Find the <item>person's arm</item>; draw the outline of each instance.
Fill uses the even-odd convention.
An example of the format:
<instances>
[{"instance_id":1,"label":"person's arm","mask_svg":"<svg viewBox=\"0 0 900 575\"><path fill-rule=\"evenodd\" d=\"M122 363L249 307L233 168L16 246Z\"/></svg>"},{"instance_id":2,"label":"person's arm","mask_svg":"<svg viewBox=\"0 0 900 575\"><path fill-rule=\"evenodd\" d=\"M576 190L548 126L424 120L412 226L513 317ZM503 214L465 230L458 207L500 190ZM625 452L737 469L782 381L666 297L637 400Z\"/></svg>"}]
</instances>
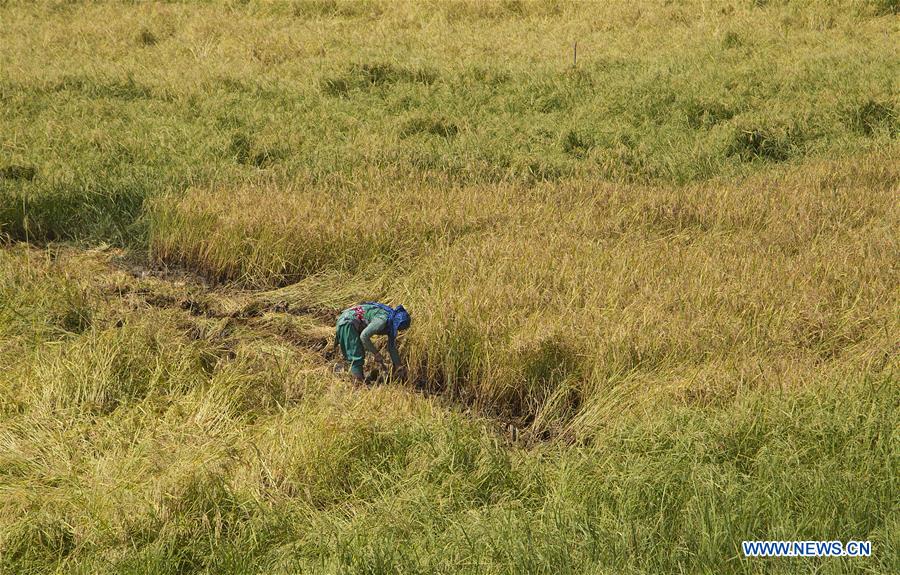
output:
<instances>
[{"instance_id":1,"label":"person's arm","mask_svg":"<svg viewBox=\"0 0 900 575\"><path fill-rule=\"evenodd\" d=\"M398 351L396 347L396 343L389 338L388 343L388 350L394 370L398 370L401 366L400 363L400 359Z\"/></svg>"},{"instance_id":2,"label":"person's arm","mask_svg":"<svg viewBox=\"0 0 900 575\"><path fill-rule=\"evenodd\" d=\"M376 318L371 321L365 329L361 332L360 337L362 343L365 350L376 356L376 358L381 357L377 349L371 340L371 336L385 330L387 323L385 318Z\"/></svg>"}]
</instances>

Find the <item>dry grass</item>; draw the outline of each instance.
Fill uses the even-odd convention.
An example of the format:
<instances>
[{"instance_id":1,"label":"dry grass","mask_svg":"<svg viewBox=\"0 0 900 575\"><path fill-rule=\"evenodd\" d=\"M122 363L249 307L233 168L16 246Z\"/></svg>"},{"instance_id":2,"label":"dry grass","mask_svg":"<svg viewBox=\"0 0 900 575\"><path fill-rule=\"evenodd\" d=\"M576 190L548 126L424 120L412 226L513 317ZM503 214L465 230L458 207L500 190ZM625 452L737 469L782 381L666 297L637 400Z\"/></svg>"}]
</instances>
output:
<instances>
[{"instance_id":1,"label":"dry grass","mask_svg":"<svg viewBox=\"0 0 900 575\"><path fill-rule=\"evenodd\" d=\"M896 397L900 321L897 7L889 0L655 2L298 0L293 2L0 2L0 422L0 573L893 573L897 564ZM400 344L415 381L360 389L333 376L321 353L336 311L363 298L406 304L415 319ZM866 561L752 562L739 557L739 541L751 539L872 539L876 557ZM497 421L513 425L518 443L497 432ZM163 278L146 275L148 263L169 269Z\"/></svg>"},{"instance_id":2,"label":"dry grass","mask_svg":"<svg viewBox=\"0 0 900 575\"><path fill-rule=\"evenodd\" d=\"M893 349L898 301L898 168L886 154L786 168L737 182L717 181L688 187L630 186L573 182L524 189L507 186L409 189L377 183L335 197L320 189L253 187L231 192L198 189L177 200L164 200L153 217L151 251L158 260L182 264L213 277L265 283L297 283L277 293L298 304L338 307L363 298L382 298L409 306L417 324L406 340L409 360L429 383L491 411L518 416L542 426L560 426L575 418L572 431L580 436L606 424L609 407L650 402L672 394L688 401L725 402L745 392L782 391L823 381L834 368L865 370ZM619 386L637 379L641 385Z\"/></svg>"},{"instance_id":3,"label":"dry grass","mask_svg":"<svg viewBox=\"0 0 900 575\"><path fill-rule=\"evenodd\" d=\"M0 301L17 303L0 309L5 335L0 376L0 568L9 572L161 573L422 572L492 573L616 571L647 573L673 570L753 573L753 563L736 561L740 538L871 538L878 555L858 567L887 574L895 560L891 446L894 402L888 390L895 382L896 358L867 369L793 365L800 375L782 372L793 381L809 374L810 385L759 394L753 381L736 398L685 402L658 392L659 380L637 373L618 381L614 403L594 403L580 416L594 432L591 446L549 442L524 449L508 443L488 421L396 384L360 389L332 376L319 355L304 347L319 334L315 318L262 313L271 298L289 293L209 292L199 285L125 272L117 252L16 247L0 251ZM75 312L89 318L76 332L57 327ZM657 410L651 418L630 406L649 394ZM180 303L208 299L211 306L201 313ZM787 561L779 572L803 571L803 563ZM754 366L746 375L758 378L767 367ZM596 429L598 414L607 419L602 432Z\"/></svg>"}]
</instances>

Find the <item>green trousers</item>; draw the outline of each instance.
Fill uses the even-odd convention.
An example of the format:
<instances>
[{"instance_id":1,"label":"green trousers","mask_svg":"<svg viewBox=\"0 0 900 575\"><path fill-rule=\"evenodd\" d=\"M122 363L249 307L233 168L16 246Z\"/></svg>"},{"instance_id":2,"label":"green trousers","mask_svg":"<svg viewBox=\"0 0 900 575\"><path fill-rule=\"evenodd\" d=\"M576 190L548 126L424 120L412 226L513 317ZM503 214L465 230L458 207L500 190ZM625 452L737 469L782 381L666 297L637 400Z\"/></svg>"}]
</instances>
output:
<instances>
[{"instance_id":1,"label":"green trousers","mask_svg":"<svg viewBox=\"0 0 900 575\"><path fill-rule=\"evenodd\" d=\"M365 351L360 338L360 334L356 331L351 323L342 325L338 325L336 329L336 339L344 358L350 365L351 373L356 376L362 377L365 358Z\"/></svg>"}]
</instances>

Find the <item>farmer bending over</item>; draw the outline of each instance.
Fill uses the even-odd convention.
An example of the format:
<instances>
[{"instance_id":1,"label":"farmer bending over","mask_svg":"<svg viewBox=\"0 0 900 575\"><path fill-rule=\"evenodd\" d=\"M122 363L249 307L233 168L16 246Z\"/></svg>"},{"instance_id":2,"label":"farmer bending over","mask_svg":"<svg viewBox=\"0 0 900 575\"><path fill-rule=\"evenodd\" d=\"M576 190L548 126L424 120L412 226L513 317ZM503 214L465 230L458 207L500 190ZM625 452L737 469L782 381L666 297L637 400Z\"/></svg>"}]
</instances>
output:
<instances>
[{"instance_id":1,"label":"farmer bending over","mask_svg":"<svg viewBox=\"0 0 900 575\"><path fill-rule=\"evenodd\" d=\"M339 345L344 358L349 362L351 375L357 380L362 381L364 377L363 369L366 351L371 352L378 363L383 365L383 358L371 341L372 335L388 335L388 350L392 364L392 374L400 374L400 360L396 345L397 332L408 328L411 321L410 315L401 305L394 308L380 303L366 302L344 310L338 318L336 326L336 341Z\"/></svg>"}]
</instances>

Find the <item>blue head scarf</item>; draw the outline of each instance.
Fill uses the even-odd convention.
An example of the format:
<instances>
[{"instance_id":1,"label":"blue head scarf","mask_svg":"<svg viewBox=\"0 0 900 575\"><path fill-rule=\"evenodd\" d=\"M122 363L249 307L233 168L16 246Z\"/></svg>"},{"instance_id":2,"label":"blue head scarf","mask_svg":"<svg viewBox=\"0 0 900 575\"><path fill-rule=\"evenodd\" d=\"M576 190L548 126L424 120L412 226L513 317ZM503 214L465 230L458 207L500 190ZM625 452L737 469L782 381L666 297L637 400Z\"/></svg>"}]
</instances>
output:
<instances>
[{"instance_id":1,"label":"blue head scarf","mask_svg":"<svg viewBox=\"0 0 900 575\"><path fill-rule=\"evenodd\" d=\"M389 342L394 343L397 337L398 331L407 329L411 322L411 316L402 305L398 305L395 309L389 306L378 302L362 302L366 305L371 305L379 307L387 313L388 317L387 321Z\"/></svg>"}]
</instances>

